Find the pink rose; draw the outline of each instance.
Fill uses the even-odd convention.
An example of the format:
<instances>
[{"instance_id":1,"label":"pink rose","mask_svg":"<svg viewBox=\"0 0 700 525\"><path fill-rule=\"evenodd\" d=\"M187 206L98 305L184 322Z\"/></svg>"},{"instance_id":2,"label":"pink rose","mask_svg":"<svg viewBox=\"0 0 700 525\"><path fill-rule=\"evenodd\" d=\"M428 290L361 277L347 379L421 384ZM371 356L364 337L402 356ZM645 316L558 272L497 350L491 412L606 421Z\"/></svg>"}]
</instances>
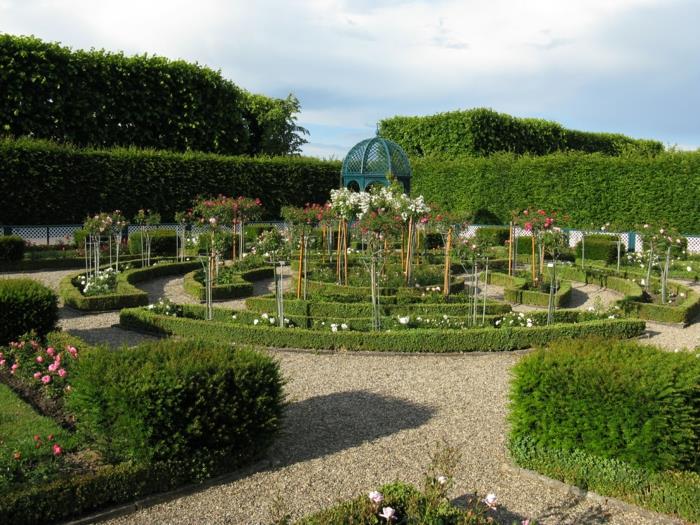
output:
<instances>
[{"instance_id":1,"label":"pink rose","mask_svg":"<svg viewBox=\"0 0 700 525\"><path fill-rule=\"evenodd\" d=\"M38 380L41 379L41 375L42 376L41 372L37 372L33 374L33 377Z\"/></svg>"},{"instance_id":2,"label":"pink rose","mask_svg":"<svg viewBox=\"0 0 700 525\"><path fill-rule=\"evenodd\" d=\"M58 366L56 362L55 362L48 366L48 370L51 372L55 372L58 368Z\"/></svg>"},{"instance_id":3,"label":"pink rose","mask_svg":"<svg viewBox=\"0 0 700 525\"><path fill-rule=\"evenodd\" d=\"M528 231L532 231L532 223L528 222L527 221L524 225L525 230Z\"/></svg>"},{"instance_id":4,"label":"pink rose","mask_svg":"<svg viewBox=\"0 0 700 525\"><path fill-rule=\"evenodd\" d=\"M58 456L62 455L63 451L61 447L57 444L54 444L52 448L53 452L54 456Z\"/></svg>"},{"instance_id":5,"label":"pink rose","mask_svg":"<svg viewBox=\"0 0 700 525\"><path fill-rule=\"evenodd\" d=\"M58 375L62 378L64 378L67 374L66 370L62 368L58 370Z\"/></svg>"},{"instance_id":6,"label":"pink rose","mask_svg":"<svg viewBox=\"0 0 700 525\"><path fill-rule=\"evenodd\" d=\"M37 356L36 358L36 362L38 363L42 363L44 362L44 358L41 356Z\"/></svg>"},{"instance_id":7,"label":"pink rose","mask_svg":"<svg viewBox=\"0 0 700 525\"><path fill-rule=\"evenodd\" d=\"M0 359L0 367L3 366L5 366L6 362L6 360L4 359Z\"/></svg>"},{"instance_id":8,"label":"pink rose","mask_svg":"<svg viewBox=\"0 0 700 525\"><path fill-rule=\"evenodd\" d=\"M48 375L44 375L41 379L42 383L47 384L51 382L51 377Z\"/></svg>"},{"instance_id":9,"label":"pink rose","mask_svg":"<svg viewBox=\"0 0 700 525\"><path fill-rule=\"evenodd\" d=\"M46 352L49 356L54 357L55 353L55 349L52 347L48 347L46 350Z\"/></svg>"}]
</instances>

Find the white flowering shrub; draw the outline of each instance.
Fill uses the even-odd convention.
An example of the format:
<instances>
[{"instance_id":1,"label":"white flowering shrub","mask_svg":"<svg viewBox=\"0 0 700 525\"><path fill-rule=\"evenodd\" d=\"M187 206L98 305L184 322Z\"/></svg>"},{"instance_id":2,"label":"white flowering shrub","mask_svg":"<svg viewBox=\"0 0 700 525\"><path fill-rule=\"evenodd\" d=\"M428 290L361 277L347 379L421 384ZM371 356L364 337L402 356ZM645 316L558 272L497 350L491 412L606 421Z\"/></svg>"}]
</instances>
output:
<instances>
[{"instance_id":1,"label":"white flowering shrub","mask_svg":"<svg viewBox=\"0 0 700 525\"><path fill-rule=\"evenodd\" d=\"M78 281L82 294L86 296L94 296L112 293L116 290L116 281L118 272L112 268L108 268L104 270L98 271L94 274L89 276L81 275L78 279Z\"/></svg>"}]
</instances>

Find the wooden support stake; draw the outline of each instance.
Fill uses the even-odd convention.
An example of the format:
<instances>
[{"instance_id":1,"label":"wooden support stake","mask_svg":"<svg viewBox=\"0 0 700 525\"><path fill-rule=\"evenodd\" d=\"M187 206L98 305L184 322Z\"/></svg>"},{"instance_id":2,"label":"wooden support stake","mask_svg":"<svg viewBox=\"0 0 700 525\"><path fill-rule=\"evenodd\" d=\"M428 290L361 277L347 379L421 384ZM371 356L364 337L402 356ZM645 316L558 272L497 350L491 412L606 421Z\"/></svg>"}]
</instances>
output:
<instances>
[{"instance_id":1,"label":"wooden support stake","mask_svg":"<svg viewBox=\"0 0 700 525\"><path fill-rule=\"evenodd\" d=\"M450 255L452 240L452 230L451 226L448 230L445 250L445 263L444 278L443 293L446 298L449 294L450 288Z\"/></svg>"},{"instance_id":2,"label":"wooden support stake","mask_svg":"<svg viewBox=\"0 0 700 525\"><path fill-rule=\"evenodd\" d=\"M514 237L513 232L513 223L511 220L509 227L509 233L508 264L508 272L509 276L512 276L514 271L512 258L513 256L513 241Z\"/></svg>"}]
</instances>

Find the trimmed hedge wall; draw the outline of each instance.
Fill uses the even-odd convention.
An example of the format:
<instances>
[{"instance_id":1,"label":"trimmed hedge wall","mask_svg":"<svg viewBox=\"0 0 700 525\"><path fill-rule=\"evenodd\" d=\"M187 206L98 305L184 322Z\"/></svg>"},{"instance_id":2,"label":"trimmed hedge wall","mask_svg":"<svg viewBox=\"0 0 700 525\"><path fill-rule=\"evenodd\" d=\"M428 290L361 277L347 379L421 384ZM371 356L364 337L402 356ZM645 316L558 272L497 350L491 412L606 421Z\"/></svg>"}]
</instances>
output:
<instances>
[{"instance_id":1,"label":"trimmed hedge wall","mask_svg":"<svg viewBox=\"0 0 700 525\"><path fill-rule=\"evenodd\" d=\"M0 76L3 92L0 102L0 133L51 139L83 146L135 146L180 151L193 150L227 154L274 155L294 153L304 141L294 121L300 106L295 98L275 99L246 92L214 70L180 60L172 61L162 57L142 55L130 57L102 50L76 51L32 37L1 34L0 39Z\"/></svg>"},{"instance_id":2,"label":"trimmed hedge wall","mask_svg":"<svg viewBox=\"0 0 700 525\"><path fill-rule=\"evenodd\" d=\"M503 351L525 348L563 338L576 338L594 335L605 337L634 337L642 334L645 328L644 320L625 319L589 321L573 324L559 324L526 328L477 328L465 330L441 330L419 329L373 333L349 331L328 332L301 328L282 329L278 328L226 322L231 316L231 310L216 309L215 320L207 321L197 319L162 316L141 308L131 308L120 311L120 325L127 329L219 341L232 341L270 347L289 347L293 348L413 352L435 352ZM204 307L184 304L185 315L203 317Z\"/></svg>"},{"instance_id":3,"label":"trimmed hedge wall","mask_svg":"<svg viewBox=\"0 0 700 525\"><path fill-rule=\"evenodd\" d=\"M488 157L465 157L448 160L412 158L412 193L424 195L427 202L433 202L448 210L465 212L483 209L495 214L502 223L507 223L513 210L522 210L534 205L559 210L571 216L570 227L585 227L610 221L630 229L640 222L665 222L685 233L700 232L700 152L679 152L648 156L610 157L598 154L560 153L539 157L498 154Z\"/></svg>"},{"instance_id":4,"label":"trimmed hedge wall","mask_svg":"<svg viewBox=\"0 0 700 525\"><path fill-rule=\"evenodd\" d=\"M58 308L56 295L51 289L36 281L28 278L14 279L6 279L0 278L0 346L16 339L25 333L34 330L39 337L43 337L55 328L58 318Z\"/></svg>"},{"instance_id":5,"label":"trimmed hedge wall","mask_svg":"<svg viewBox=\"0 0 700 525\"><path fill-rule=\"evenodd\" d=\"M227 450L240 456L249 456L251 450L267 447L279 426L282 409L282 383L279 366L272 358L251 350L233 349L224 344L190 340L179 341L168 340L144 344L114 352L107 349L97 349L80 359L74 372L73 392L66 400L68 410L76 415L78 430L91 439L109 461L166 461L189 456L209 457L214 451Z\"/></svg>"},{"instance_id":6,"label":"trimmed hedge wall","mask_svg":"<svg viewBox=\"0 0 700 525\"><path fill-rule=\"evenodd\" d=\"M559 151L571 150L593 153L597 152L609 155L618 155L633 152L655 155L664 151L663 145L660 141L635 139L619 134L585 132L567 129L555 122L531 118L519 118L484 108L477 108L469 110L446 112L428 116L403 117L399 116L381 120L378 126L379 135L399 143L410 156L436 156L449 158L462 155L487 156L497 152L508 152L523 154L543 155Z\"/></svg>"},{"instance_id":7,"label":"trimmed hedge wall","mask_svg":"<svg viewBox=\"0 0 700 525\"><path fill-rule=\"evenodd\" d=\"M670 353L631 342L595 340L556 343L525 357L515 366L511 394L511 434L513 438L529 437L537 443L564 450L582 449L601 457L618 459L653 471L670 470L692 470L700 473L700 394L696 388L700 383L700 360L691 353Z\"/></svg>"},{"instance_id":8,"label":"trimmed hedge wall","mask_svg":"<svg viewBox=\"0 0 700 525\"><path fill-rule=\"evenodd\" d=\"M699 485L685 484L692 479L697 483L700 470L700 397L700 362L696 353L670 353L633 342L593 339L589 340L558 342L525 356L513 369L514 377L511 388L510 439L517 458L524 457L525 465L532 466L527 459L531 453L545 466L546 473L553 474L561 461L569 463L557 476L576 474L575 482L593 490L614 490L618 484L623 488L648 483L640 474L669 472L657 478L662 480L661 486L677 483L684 489L666 503L680 503L693 492L697 495ZM555 451L550 461L538 456L538 446ZM620 479L626 464L638 473L628 480ZM676 475L675 471L694 473L694 476ZM606 469L605 462L595 458L615 461ZM696 516L700 508L696 497L694 501Z\"/></svg>"},{"instance_id":9,"label":"trimmed hedge wall","mask_svg":"<svg viewBox=\"0 0 700 525\"><path fill-rule=\"evenodd\" d=\"M4 204L0 209L0 224L73 224L82 222L86 216L101 210L121 209L126 216L131 217L142 207L157 210L166 222L173 220L174 213L191 207L193 199L198 195L230 194L233 188L236 194L260 198L269 217L277 217L282 205L302 206L308 202L326 202L331 189L339 185L340 163L300 157L253 158L247 157L230 157L211 154L128 149L80 149L39 140L0 138L0 164L3 168L0 189ZM26 202L43 202L42 206L26 206Z\"/></svg>"},{"instance_id":10,"label":"trimmed hedge wall","mask_svg":"<svg viewBox=\"0 0 700 525\"><path fill-rule=\"evenodd\" d=\"M24 255L25 249L25 242L21 237L14 235L7 236L0 236L0 262L8 262L21 261Z\"/></svg>"},{"instance_id":11,"label":"trimmed hedge wall","mask_svg":"<svg viewBox=\"0 0 700 525\"><path fill-rule=\"evenodd\" d=\"M138 268L125 271L118 275L116 291L110 294L91 296L84 296L77 285L77 279L83 272L67 276L60 281L59 288L59 293L65 304L74 308L85 311L94 311L115 310L130 307L148 305L148 293L136 287L135 283L164 276L181 274L192 270L201 265L198 261L190 261L178 263L162 263L146 268Z\"/></svg>"},{"instance_id":12,"label":"trimmed hedge wall","mask_svg":"<svg viewBox=\"0 0 700 525\"><path fill-rule=\"evenodd\" d=\"M241 272L239 276L239 282L212 286L212 300L222 300L249 296L253 294L253 282L261 279L273 277L273 269L270 267L253 269ZM196 299L202 301L206 300L206 291L205 287L197 278L198 272L201 276L201 270L196 270L185 275L183 285L185 292Z\"/></svg>"}]
</instances>

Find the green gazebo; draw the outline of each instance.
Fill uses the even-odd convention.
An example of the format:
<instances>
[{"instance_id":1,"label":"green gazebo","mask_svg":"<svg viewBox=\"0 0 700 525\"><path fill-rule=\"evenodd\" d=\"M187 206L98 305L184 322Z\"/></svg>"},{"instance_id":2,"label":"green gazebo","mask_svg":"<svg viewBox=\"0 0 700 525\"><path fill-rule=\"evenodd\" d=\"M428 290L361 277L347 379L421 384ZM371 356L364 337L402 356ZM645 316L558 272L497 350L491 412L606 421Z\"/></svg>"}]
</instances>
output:
<instances>
[{"instance_id":1,"label":"green gazebo","mask_svg":"<svg viewBox=\"0 0 700 525\"><path fill-rule=\"evenodd\" d=\"M388 186L389 182L386 175L391 174L402 184L406 194L410 194L411 169L409 159L401 147L394 142L380 137L375 137L360 142L350 149L343 162L341 172L344 187L356 191L366 191L371 186L376 184Z\"/></svg>"}]
</instances>

